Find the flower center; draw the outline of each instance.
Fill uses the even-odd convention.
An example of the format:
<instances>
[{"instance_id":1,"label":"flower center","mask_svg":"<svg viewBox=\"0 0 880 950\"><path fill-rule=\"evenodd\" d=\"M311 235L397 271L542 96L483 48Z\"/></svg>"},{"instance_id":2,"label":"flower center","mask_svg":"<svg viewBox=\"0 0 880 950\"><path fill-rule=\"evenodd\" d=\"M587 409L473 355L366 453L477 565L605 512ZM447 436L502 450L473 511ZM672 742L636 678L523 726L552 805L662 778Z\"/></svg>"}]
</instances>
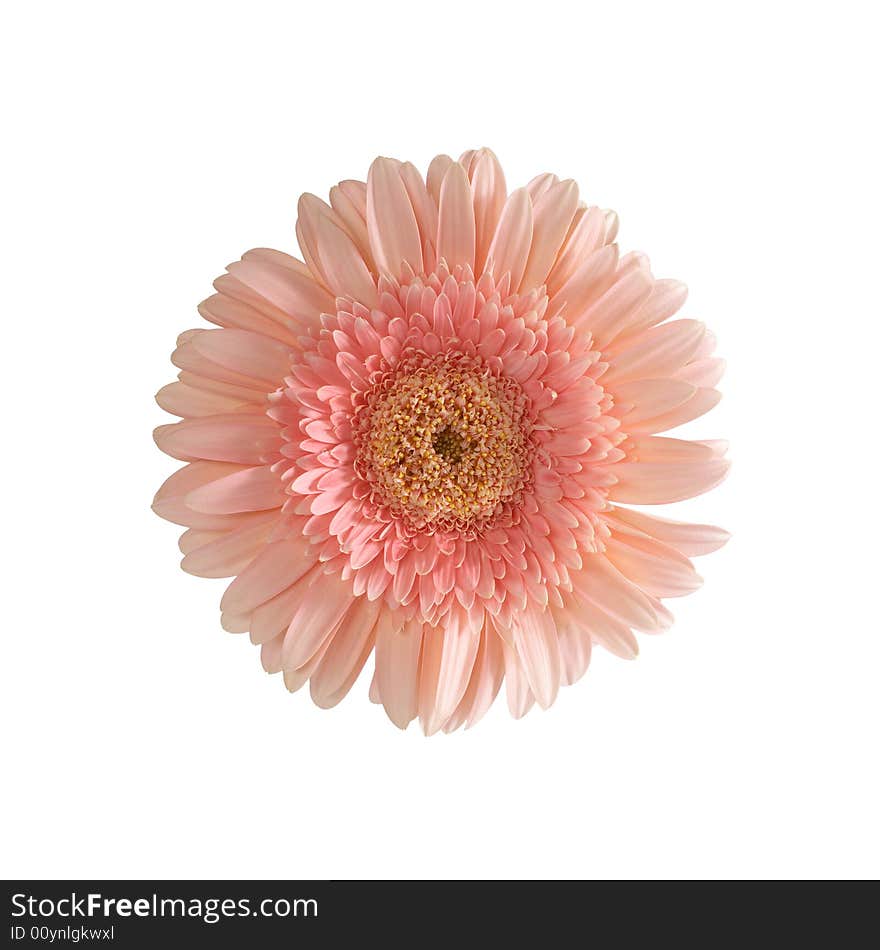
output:
<instances>
[{"instance_id":1,"label":"flower center","mask_svg":"<svg viewBox=\"0 0 880 950\"><path fill-rule=\"evenodd\" d=\"M371 485L374 500L419 529L429 528L470 530L485 526L502 506L522 490L529 478L532 450L527 398L516 381L495 375L478 358L452 353L433 357L419 352L404 360L373 387L356 418L356 436L359 448L357 469Z\"/></svg>"}]
</instances>

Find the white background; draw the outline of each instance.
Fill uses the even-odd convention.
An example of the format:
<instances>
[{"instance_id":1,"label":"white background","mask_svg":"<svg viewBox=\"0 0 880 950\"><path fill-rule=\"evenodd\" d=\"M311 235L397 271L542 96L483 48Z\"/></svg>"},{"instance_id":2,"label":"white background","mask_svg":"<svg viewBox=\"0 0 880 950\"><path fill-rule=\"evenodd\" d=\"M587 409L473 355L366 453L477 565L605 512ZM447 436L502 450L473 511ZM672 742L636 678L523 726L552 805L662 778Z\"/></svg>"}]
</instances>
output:
<instances>
[{"instance_id":1,"label":"white background","mask_svg":"<svg viewBox=\"0 0 880 950\"><path fill-rule=\"evenodd\" d=\"M880 631L878 620L878 188L876 28L868 4L442 3L251 3L24 3L7 12L2 39L3 137L3 452L2 875L14 877L598 877L875 876L879 873L877 728ZM341 707L323 712L264 673L248 640L221 632L217 605L225 582L190 578L177 568L176 529L150 513L151 495L176 464L154 449L150 429L167 420L151 397L174 373L168 360L177 332L199 323L194 307L226 264L254 245L296 251L293 228L297 196L364 173L377 153L415 160L486 144L498 153L514 186L547 169L577 179L586 198L621 213L620 246L649 253L657 275L683 278L692 290L684 315L707 320L729 362L721 407L695 425L701 437L730 437L735 468L722 488L665 514L720 523L735 533L726 550L699 562L705 588L673 606L678 623L631 664L597 652L590 672L548 711L511 721L502 698L475 731L430 739L396 730L368 700L366 675Z\"/></svg>"}]
</instances>

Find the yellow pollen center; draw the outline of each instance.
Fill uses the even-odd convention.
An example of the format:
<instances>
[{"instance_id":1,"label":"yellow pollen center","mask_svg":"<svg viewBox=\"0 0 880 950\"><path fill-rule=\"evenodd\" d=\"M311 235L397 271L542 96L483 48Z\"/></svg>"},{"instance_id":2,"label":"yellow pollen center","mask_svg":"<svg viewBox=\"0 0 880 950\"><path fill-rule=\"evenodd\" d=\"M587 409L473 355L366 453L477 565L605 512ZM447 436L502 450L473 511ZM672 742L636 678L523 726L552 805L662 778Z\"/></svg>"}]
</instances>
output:
<instances>
[{"instance_id":1,"label":"yellow pollen center","mask_svg":"<svg viewBox=\"0 0 880 950\"><path fill-rule=\"evenodd\" d=\"M406 361L373 388L357 418L355 427L359 446L358 470L372 485L374 500L417 528L454 528L470 530L487 524L499 508L521 491L528 479L531 446L526 397L515 381L495 375L478 360L451 354L432 358L420 353Z\"/></svg>"}]
</instances>

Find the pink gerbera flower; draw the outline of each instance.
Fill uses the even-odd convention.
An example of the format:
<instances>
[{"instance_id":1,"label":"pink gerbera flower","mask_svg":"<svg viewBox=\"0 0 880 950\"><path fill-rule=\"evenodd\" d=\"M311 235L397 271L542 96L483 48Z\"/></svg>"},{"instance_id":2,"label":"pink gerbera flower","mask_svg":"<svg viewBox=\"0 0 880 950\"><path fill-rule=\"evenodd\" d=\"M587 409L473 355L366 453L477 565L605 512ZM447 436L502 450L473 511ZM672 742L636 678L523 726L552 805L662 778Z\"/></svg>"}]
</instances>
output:
<instances>
[{"instance_id":1,"label":"pink gerbera flower","mask_svg":"<svg viewBox=\"0 0 880 950\"><path fill-rule=\"evenodd\" d=\"M617 255L615 215L579 202L577 185L545 173L509 195L496 157L486 149L432 161L425 182L411 164L379 158L364 182L349 180L331 189L329 206L310 194L300 198L297 234L305 263L276 250L250 250L219 279L199 313L218 328L185 331L172 358L180 378L159 392L159 405L183 419L155 430L159 448L186 463L158 491L154 508L161 516L188 528L181 538L184 570L206 577L235 577L222 599L223 626L261 644L263 665L296 691L308 681L316 704L329 708L345 697L371 653L376 652L371 696L401 728L418 716L426 734L479 721L504 682L512 715L552 704L561 685L575 682L587 668L593 642L627 658L638 652L633 630L659 632L672 622L660 599L688 594L701 583L688 557L718 549L728 535L715 527L677 523L621 508L620 503L652 504L678 501L711 489L727 472L723 443L657 436L712 409L724 363L711 356L715 341L700 322L669 320L686 299L683 284L654 278L642 254Z\"/></svg>"}]
</instances>

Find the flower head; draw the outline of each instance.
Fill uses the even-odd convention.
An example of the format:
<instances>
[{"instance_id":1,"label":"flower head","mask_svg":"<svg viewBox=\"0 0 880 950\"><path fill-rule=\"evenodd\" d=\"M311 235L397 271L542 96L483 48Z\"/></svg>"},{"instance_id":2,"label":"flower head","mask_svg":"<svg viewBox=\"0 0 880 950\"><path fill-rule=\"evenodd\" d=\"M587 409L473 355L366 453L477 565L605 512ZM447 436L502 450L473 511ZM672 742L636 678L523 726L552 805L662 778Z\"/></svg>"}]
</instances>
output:
<instances>
[{"instance_id":1,"label":"flower head","mask_svg":"<svg viewBox=\"0 0 880 950\"><path fill-rule=\"evenodd\" d=\"M315 703L331 707L346 695L372 652L376 656L371 696L401 728L418 716L426 733L473 724L486 712L504 680L512 714L553 703L560 685L575 682L587 668L593 642L627 658L638 651L632 630L659 631L672 621L661 599L689 593L701 583L688 557L717 549L728 537L719 528L670 522L620 507L620 503L655 504L685 499L715 486L727 472L723 444L658 436L714 407L723 363L712 356L714 341L701 322L672 318L686 298L681 283L655 279L643 254L618 255L615 215L579 202L577 185L546 174L508 195L497 158L486 149L432 161L425 182L411 164L377 158L365 182L346 181L331 189L329 205L308 194L300 199L297 231L304 262L274 250L251 250L221 278L199 312L218 328L187 331L173 357L180 379L159 392L158 403L183 419L155 431L161 449L187 463L161 487L154 506L159 515L188 527L181 540L184 569L206 577L235 576L222 601L224 626L261 644L263 665L295 691L308 681Z\"/></svg>"}]
</instances>

